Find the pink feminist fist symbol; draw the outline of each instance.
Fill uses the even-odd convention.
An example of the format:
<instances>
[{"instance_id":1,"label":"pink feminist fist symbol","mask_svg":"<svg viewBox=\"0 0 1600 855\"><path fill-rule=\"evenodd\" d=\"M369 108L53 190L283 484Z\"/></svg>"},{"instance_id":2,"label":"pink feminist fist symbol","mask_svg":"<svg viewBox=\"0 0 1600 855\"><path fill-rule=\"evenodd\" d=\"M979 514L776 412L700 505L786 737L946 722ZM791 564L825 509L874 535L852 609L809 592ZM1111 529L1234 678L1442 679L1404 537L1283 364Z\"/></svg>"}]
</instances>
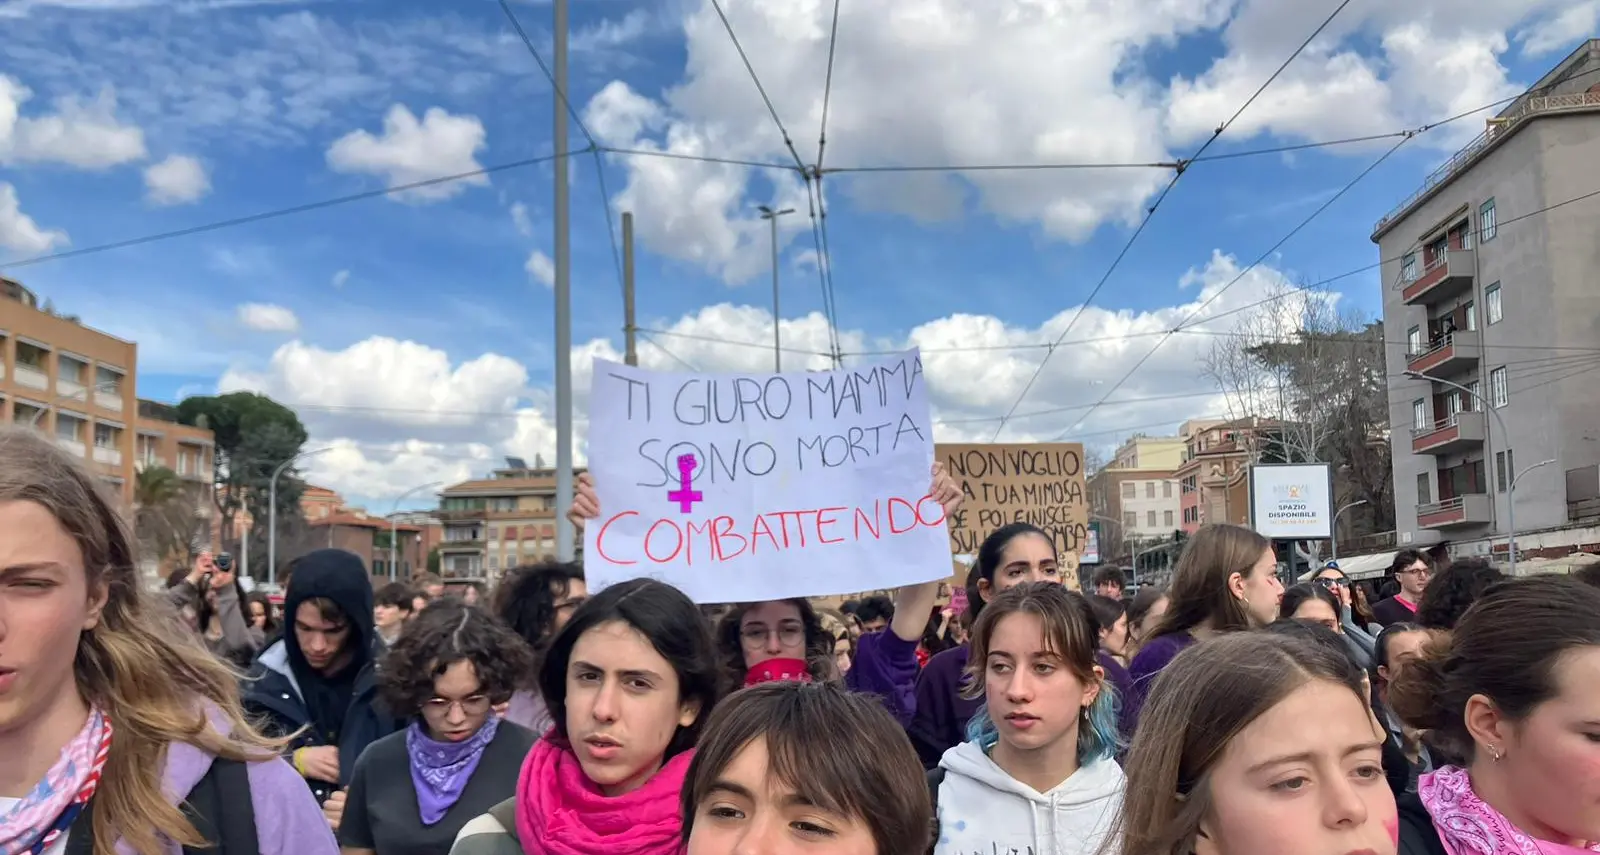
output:
<instances>
[{"instance_id":1,"label":"pink feminist fist symbol","mask_svg":"<svg viewBox=\"0 0 1600 855\"><path fill-rule=\"evenodd\" d=\"M677 458L680 482L679 489L669 492L668 500L679 504L681 513L686 514L691 513L694 504L703 500L703 494L699 491L691 489L692 475L697 459L691 454L685 454Z\"/></svg>"}]
</instances>

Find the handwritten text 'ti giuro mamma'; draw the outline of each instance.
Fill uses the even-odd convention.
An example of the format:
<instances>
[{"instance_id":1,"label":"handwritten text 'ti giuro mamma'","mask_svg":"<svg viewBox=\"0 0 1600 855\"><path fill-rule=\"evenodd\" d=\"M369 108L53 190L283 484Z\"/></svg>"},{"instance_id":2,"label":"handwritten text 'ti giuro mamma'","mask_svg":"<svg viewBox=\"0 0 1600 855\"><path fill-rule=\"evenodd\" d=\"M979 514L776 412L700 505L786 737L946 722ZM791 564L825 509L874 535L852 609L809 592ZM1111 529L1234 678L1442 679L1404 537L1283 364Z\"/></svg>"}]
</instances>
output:
<instances>
[{"instance_id":1,"label":"handwritten text 'ti giuro mamma'","mask_svg":"<svg viewBox=\"0 0 1600 855\"><path fill-rule=\"evenodd\" d=\"M909 400L923 373L920 358L907 358L897 362L877 365L863 371L828 372L805 377L778 375L768 377L692 378L680 384L670 395L670 415L677 424L688 426L781 421L792 416L810 419L838 419L848 414L858 416ZM612 372L608 376L627 385L627 418L632 421L654 422L660 402L656 384Z\"/></svg>"}]
</instances>

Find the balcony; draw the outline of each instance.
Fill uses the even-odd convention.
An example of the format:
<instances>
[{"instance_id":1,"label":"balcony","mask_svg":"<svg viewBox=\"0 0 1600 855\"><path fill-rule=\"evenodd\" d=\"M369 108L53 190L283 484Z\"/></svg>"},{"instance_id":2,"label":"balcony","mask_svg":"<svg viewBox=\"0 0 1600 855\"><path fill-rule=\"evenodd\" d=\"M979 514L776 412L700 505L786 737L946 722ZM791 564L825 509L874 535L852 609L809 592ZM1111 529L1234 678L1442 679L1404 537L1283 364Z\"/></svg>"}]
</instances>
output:
<instances>
[{"instance_id":1,"label":"balcony","mask_svg":"<svg viewBox=\"0 0 1600 855\"><path fill-rule=\"evenodd\" d=\"M59 437L57 441L58 446L75 456L81 458L86 456L87 452L86 446L80 441L63 437Z\"/></svg>"},{"instance_id":2,"label":"balcony","mask_svg":"<svg viewBox=\"0 0 1600 855\"><path fill-rule=\"evenodd\" d=\"M82 400L83 395L86 390L83 384L74 380L65 378L58 378L56 385L56 392L58 396L69 399L78 400Z\"/></svg>"},{"instance_id":3,"label":"balcony","mask_svg":"<svg viewBox=\"0 0 1600 855\"><path fill-rule=\"evenodd\" d=\"M1482 357L1481 332L1474 330L1459 330L1442 337L1425 350L1407 355L1407 370L1426 374L1443 375L1467 370L1477 365Z\"/></svg>"},{"instance_id":4,"label":"balcony","mask_svg":"<svg viewBox=\"0 0 1600 855\"><path fill-rule=\"evenodd\" d=\"M480 509L442 509L434 513L440 521L481 521L487 514L486 510Z\"/></svg>"},{"instance_id":5,"label":"balcony","mask_svg":"<svg viewBox=\"0 0 1600 855\"><path fill-rule=\"evenodd\" d=\"M1439 455L1458 452L1481 447L1485 441L1487 430L1487 414L1481 411L1462 411L1432 425L1412 430L1412 452L1416 454Z\"/></svg>"},{"instance_id":6,"label":"balcony","mask_svg":"<svg viewBox=\"0 0 1600 855\"><path fill-rule=\"evenodd\" d=\"M93 451L93 459L99 463L115 466L120 466L122 462L122 454L120 450L114 447L104 447L97 445Z\"/></svg>"},{"instance_id":7,"label":"balcony","mask_svg":"<svg viewBox=\"0 0 1600 855\"><path fill-rule=\"evenodd\" d=\"M1404 301L1410 305L1428 304L1451 298L1470 290L1475 274L1475 251L1470 249L1450 249L1426 267L1418 278L1404 286L1402 293Z\"/></svg>"},{"instance_id":8,"label":"balcony","mask_svg":"<svg viewBox=\"0 0 1600 855\"><path fill-rule=\"evenodd\" d=\"M47 373L39 368L19 362L15 367L13 379L16 384L23 387L47 392L49 388L49 379Z\"/></svg>"},{"instance_id":9,"label":"balcony","mask_svg":"<svg viewBox=\"0 0 1600 855\"><path fill-rule=\"evenodd\" d=\"M1488 494L1468 494L1443 501L1417 506L1418 527L1430 530L1469 526L1486 525L1492 523L1492 501Z\"/></svg>"},{"instance_id":10,"label":"balcony","mask_svg":"<svg viewBox=\"0 0 1600 855\"><path fill-rule=\"evenodd\" d=\"M119 413L123 408L123 401L120 388L109 391L97 389L94 394L94 403L102 409Z\"/></svg>"},{"instance_id":11,"label":"balcony","mask_svg":"<svg viewBox=\"0 0 1600 855\"><path fill-rule=\"evenodd\" d=\"M479 540L461 540L457 541L443 541L439 546L441 553L481 553L483 546L483 542Z\"/></svg>"}]
</instances>

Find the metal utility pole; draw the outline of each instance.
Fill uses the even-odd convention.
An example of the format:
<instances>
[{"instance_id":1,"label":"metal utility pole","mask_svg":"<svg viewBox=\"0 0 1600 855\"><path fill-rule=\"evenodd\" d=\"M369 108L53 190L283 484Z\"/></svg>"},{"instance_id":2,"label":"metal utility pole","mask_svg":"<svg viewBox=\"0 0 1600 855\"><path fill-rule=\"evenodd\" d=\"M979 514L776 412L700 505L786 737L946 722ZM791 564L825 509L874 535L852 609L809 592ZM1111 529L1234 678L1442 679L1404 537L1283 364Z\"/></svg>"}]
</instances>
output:
<instances>
[{"instance_id":1,"label":"metal utility pole","mask_svg":"<svg viewBox=\"0 0 1600 855\"><path fill-rule=\"evenodd\" d=\"M625 363L630 366L638 366L636 340L637 333L636 316L635 265L633 227L633 212L623 212L621 216L622 222L622 245L624 300Z\"/></svg>"},{"instance_id":2,"label":"metal utility pole","mask_svg":"<svg viewBox=\"0 0 1600 855\"><path fill-rule=\"evenodd\" d=\"M790 208L776 210L761 204L758 208L762 219L769 221L771 232L772 297L773 305L774 372L782 372L781 346L781 327L777 217L794 213L796 209Z\"/></svg>"},{"instance_id":3,"label":"metal utility pole","mask_svg":"<svg viewBox=\"0 0 1600 855\"><path fill-rule=\"evenodd\" d=\"M572 406L570 209L568 117L567 112L568 72L569 0L553 0L553 71L555 94L553 99L554 185L554 233L553 246L555 277L555 395L557 440L556 459L556 511L557 556L560 561L569 562L575 558L574 530L566 515L572 504L574 495Z\"/></svg>"},{"instance_id":4,"label":"metal utility pole","mask_svg":"<svg viewBox=\"0 0 1600 855\"><path fill-rule=\"evenodd\" d=\"M269 482L269 492L268 559L268 582L275 582L276 572L276 482L284 471L296 462L305 458L330 451L331 446L319 449L302 452L281 463L273 470ZM248 551L247 541L243 548Z\"/></svg>"},{"instance_id":5,"label":"metal utility pole","mask_svg":"<svg viewBox=\"0 0 1600 855\"><path fill-rule=\"evenodd\" d=\"M391 524L391 535L389 547L389 557L388 578L391 583L397 580L397 542L399 506L405 499L414 494L434 487L441 486L443 482L436 481L414 487L400 494L396 499L389 520Z\"/></svg>"}]
</instances>

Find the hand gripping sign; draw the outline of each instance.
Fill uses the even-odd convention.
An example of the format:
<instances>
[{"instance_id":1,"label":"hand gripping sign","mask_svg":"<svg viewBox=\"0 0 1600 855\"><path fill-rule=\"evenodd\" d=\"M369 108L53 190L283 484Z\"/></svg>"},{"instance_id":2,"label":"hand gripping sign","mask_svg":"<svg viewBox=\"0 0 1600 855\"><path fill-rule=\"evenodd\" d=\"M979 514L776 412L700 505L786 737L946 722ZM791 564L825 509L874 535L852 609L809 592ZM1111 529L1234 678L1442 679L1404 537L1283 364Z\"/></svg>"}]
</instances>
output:
<instances>
[{"instance_id":1,"label":"hand gripping sign","mask_svg":"<svg viewBox=\"0 0 1600 855\"><path fill-rule=\"evenodd\" d=\"M934 450L926 383L917 352L839 371L758 375L659 373L596 360L593 377L588 454L602 513L586 527L584 566L591 589L644 575L663 579L701 603L754 601L896 587L948 576L949 538L942 508L927 495Z\"/></svg>"}]
</instances>

